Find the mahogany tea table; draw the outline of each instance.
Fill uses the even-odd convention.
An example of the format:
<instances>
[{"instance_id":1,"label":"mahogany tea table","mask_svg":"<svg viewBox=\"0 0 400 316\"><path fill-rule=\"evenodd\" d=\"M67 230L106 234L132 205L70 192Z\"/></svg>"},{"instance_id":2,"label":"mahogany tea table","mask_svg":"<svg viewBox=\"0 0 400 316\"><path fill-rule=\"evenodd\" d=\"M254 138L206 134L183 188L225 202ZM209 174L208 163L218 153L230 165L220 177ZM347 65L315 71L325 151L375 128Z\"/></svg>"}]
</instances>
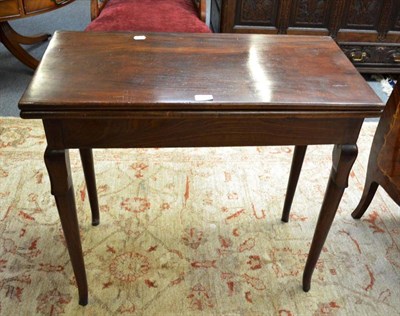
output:
<instances>
[{"instance_id":1,"label":"mahogany tea table","mask_svg":"<svg viewBox=\"0 0 400 316\"><path fill-rule=\"evenodd\" d=\"M303 276L303 290L309 291L313 271L347 183L349 173L357 155L357 140L364 118L380 116L384 106L339 48L330 37L308 36L287 36L244 34L202 34L66 32L57 32L52 39L47 51L19 104L22 118L43 120L48 145L44 155L51 182L51 191L55 198L78 287L80 305L86 305L88 301L88 289L78 225L68 150L74 148L80 149L90 199L94 226L99 223L99 217L92 148L248 146L296 145L285 205L287 215L293 197L306 146L316 144L334 144L331 172Z\"/></svg>"}]
</instances>

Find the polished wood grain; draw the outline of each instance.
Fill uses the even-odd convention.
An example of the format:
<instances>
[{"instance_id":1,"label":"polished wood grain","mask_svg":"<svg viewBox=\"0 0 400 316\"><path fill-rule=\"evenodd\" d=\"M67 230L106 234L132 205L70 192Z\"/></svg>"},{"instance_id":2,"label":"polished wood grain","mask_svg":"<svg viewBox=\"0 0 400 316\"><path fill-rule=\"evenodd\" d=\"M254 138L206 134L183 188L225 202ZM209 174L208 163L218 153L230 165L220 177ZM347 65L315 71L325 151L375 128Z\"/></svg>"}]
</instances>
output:
<instances>
[{"instance_id":1,"label":"polished wood grain","mask_svg":"<svg viewBox=\"0 0 400 316\"><path fill-rule=\"evenodd\" d=\"M188 114L189 118L185 117L177 119L163 117L150 119L143 118L142 113L138 112L136 118L117 119L109 118L105 111L102 119L84 119L85 128L81 129L82 121L78 119L52 119L46 115L45 121L50 121L62 125L62 145L71 148L133 148L160 147L193 147L240 146L244 144L248 146L277 145L293 145L322 144L339 143L345 141L352 142L357 138L362 119L337 118L325 119L312 118L268 117L263 118L262 112L258 118L255 114L247 115L246 111L237 113L229 111L210 117L200 112ZM306 135L313 134L312 138ZM286 117L291 115L287 112Z\"/></svg>"},{"instance_id":2,"label":"polished wood grain","mask_svg":"<svg viewBox=\"0 0 400 316\"><path fill-rule=\"evenodd\" d=\"M400 204L400 81L395 87L388 101L378 125L373 141L370 153L365 184L362 196L358 205L352 214L353 218L360 219L368 208L379 186L380 185L399 206Z\"/></svg>"},{"instance_id":3,"label":"polished wood grain","mask_svg":"<svg viewBox=\"0 0 400 316\"><path fill-rule=\"evenodd\" d=\"M212 28L215 32L236 33L253 33L330 36L336 40L344 52L360 72L371 73L400 73L400 0L365 0L361 1L347 0L324 1L308 0L285 1L273 0L211 0L211 10L210 15Z\"/></svg>"},{"instance_id":4,"label":"polished wood grain","mask_svg":"<svg viewBox=\"0 0 400 316\"><path fill-rule=\"evenodd\" d=\"M47 40L50 36L50 34L43 34L32 36L25 36L21 35L14 30L8 22L10 20L22 18L35 15L54 10L74 1L75 0L2 0L0 3L0 41L17 59L30 68L36 69L39 63L39 61L27 52L21 45L32 45Z\"/></svg>"},{"instance_id":5,"label":"polished wood grain","mask_svg":"<svg viewBox=\"0 0 400 316\"><path fill-rule=\"evenodd\" d=\"M19 105L22 118L39 118L43 120L48 145L46 160L53 189L65 234L69 239L70 254L76 277L81 303L87 302L87 289L85 271L75 220L66 218L65 211L76 212L72 199L68 194L70 190L69 162L65 157L69 148L80 148L89 192L92 197L96 196L91 148L226 146L242 146L295 145L297 149L285 204L288 217L306 146L314 144L334 144L332 170L304 273L303 290L309 290L314 269L343 193L351 167L357 155L356 142L364 117L380 116L383 107L382 103L330 37L314 37L220 34L146 34L146 41L134 41L132 33L96 33L58 32L53 38L45 55ZM195 101L195 95L211 94L214 98L210 101ZM92 217L96 219L96 206L92 208Z\"/></svg>"},{"instance_id":6,"label":"polished wood grain","mask_svg":"<svg viewBox=\"0 0 400 316\"><path fill-rule=\"evenodd\" d=\"M15 0L2 0L4 1L0 1L0 19L7 17L7 19L14 17L19 17L21 13L20 14L19 6L19 2Z\"/></svg>"},{"instance_id":7,"label":"polished wood grain","mask_svg":"<svg viewBox=\"0 0 400 316\"><path fill-rule=\"evenodd\" d=\"M56 32L44 57L45 61L20 103L23 112L33 109L58 111L101 110L147 110L186 110L190 111L219 110L245 110L312 111L338 111L358 111L368 105L368 111L380 111L380 101L371 89L365 86L365 82L330 37L303 37L299 40L296 36L275 36L232 34L220 34L214 37L207 34L175 34L145 33L146 41L135 41L130 33L114 33L111 37L97 32ZM200 102L193 99L200 94L209 94L213 96L213 102ZM55 75L51 75L52 70L59 60L63 60ZM46 81L45 87L36 83ZM64 84L58 84L61 77ZM354 89L357 85L365 88ZM87 58L92 55L96 58Z\"/></svg>"}]
</instances>

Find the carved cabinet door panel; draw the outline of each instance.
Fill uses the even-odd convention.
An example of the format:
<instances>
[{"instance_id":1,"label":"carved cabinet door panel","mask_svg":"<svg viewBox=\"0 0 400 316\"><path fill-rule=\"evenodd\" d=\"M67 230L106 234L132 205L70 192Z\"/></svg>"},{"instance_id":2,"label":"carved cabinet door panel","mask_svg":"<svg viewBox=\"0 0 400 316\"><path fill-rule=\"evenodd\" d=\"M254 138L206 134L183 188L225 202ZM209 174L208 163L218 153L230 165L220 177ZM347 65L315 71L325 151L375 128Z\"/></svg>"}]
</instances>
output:
<instances>
[{"instance_id":1,"label":"carved cabinet door panel","mask_svg":"<svg viewBox=\"0 0 400 316\"><path fill-rule=\"evenodd\" d=\"M276 14L278 7L278 0L238 0L237 5L240 9L236 20L237 24L246 24L250 25L253 24L257 25L276 26Z\"/></svg>"},{"instance_id":2,"label":"carved cabinet door panel","mask_svg":"<svg viewBox=\"0 0 400 316\"><path fill-rule=\"evenodd\" d=\"M383 38L387 32L389 27L390 21L393 21L392 12L392 4L399 1L387 0L347 0L345 3L342 19L341 28L337 36L337 40L340 41L376 42Z\"/></svg>"},{"instance_id":3,"label":"carved cabinet door panel","mask_svg":"<svg viewBox=\"0 0 400 316\"><path fill-rule=\"evenodd\" d=\"M332 8L336 1L330 0L292 0L291 14L287 27L287 34L299 34L322 35L329 35L330 31L329 29L332 24Z\"/></svg>"},{"instance_id":4,"label":"carved cabinet door panel","mask_svg":"<svg viewBox=\"0 0 400 316\"><path fill-rule=\"evenodd\" d=\"M345 9L343 13L341 30L340 28L336 38L341 47L352 62L361 69L365 70L369 67L396 67L400 65L400 47L398 44L400 41L400 0L348 0L345 4Z\"/></svg>"},{"instance_id":5,"label":"carved cabinet door panel","mask_svg":"<svg viewBox=\"0 0 400 316\"><path fill-rule=\"evenodd\" d=\"M391 29L391 30L396 31L400 31L400 4L398 3L395 10L393 10L394 15L394 19L395 23L394 23L392 28Z\"/></svg>"},{"instance_id":6,"label":"carved cabinet door panel","mask_svg":"<svg viewBox=\"0 0 400 316\"><path fill-rule=\"evenodd\" d=\"M379 18L385 1L379 0L349 0L346 4L345 11L345 15L343 21L343 28L347 29L358 28L366 29L377 30L379 22Z\"/></svg>"},{"instance_id":7,"label":"carved cabinet door panel","mask_svg":"<svg viewBox=\"0 0 400 316\"><path fill-rule=\"evenodd\" d=\"M333 37L352 62L362 72L369 72L400 73L400 0L210 0L217 10L212 9L212 25L214 30L229 33L235 32L246 33L284 34L305 35L328 35Z\"/></svg>"},{"instance_id":8,"label":"carved cabinet door panel","mask_svg":"<svg viewBox=\"0 0 400 316\"><path fill-rule=\"evenodd\" d=\"M388 33L386 34L385 41L390 41L388 42L396 43L400 42L400 0L394 0L394 1L389 4L391 4L390 8L390 12L388 16L386 29L388 30Z\"/></svg>"},{"instance_id":9,"label":"carved cabinet door panel","mask_svg":"<svg viewBox=\"0 0 400 316\"><path fill-rule=\"evenodd\" d=\"M222 32L238 32L267 33L274 34L278 33L279 25L280 22L277 14L282 10L280 9L281 3L287 2L287 0L280 1L278 0L226 0L223 2L222 15Z\"/></svg>"}]
</instances>

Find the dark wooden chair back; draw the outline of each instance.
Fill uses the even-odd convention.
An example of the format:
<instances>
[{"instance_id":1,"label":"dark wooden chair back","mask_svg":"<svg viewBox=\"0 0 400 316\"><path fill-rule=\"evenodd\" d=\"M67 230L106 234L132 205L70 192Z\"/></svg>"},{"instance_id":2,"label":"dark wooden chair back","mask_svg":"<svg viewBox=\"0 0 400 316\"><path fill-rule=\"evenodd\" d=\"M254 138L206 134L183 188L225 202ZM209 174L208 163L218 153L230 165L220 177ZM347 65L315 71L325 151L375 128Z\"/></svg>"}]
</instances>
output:
<instances>
[{"instance_id":1,"label":"dark wooden chair back","mask_svg":"<svg viewBox=\"0 0 400 316\"><path fill-rule=\"evenodd\" d=\"M369 158L366 180L364 189L361 200L352 215L355 218L361 218L367 209L379 185L383 188L396 203L400 205L400 80L396 85L387 103L380 120L374 137Z\"/></svg>"}]
</instances>

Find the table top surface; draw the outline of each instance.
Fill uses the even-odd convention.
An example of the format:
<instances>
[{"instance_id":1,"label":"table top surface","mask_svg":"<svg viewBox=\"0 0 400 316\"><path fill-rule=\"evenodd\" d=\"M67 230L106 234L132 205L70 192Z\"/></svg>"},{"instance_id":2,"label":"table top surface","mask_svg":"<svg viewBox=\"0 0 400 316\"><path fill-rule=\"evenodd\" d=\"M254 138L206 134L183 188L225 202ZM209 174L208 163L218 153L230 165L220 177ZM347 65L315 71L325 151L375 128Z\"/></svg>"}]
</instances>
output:
<instances>
[{"instance_id":1,"label":"table top surface","mask_svg":"<svg viewBox=\"0 0 400 316\"><path fill-rule=\"evenodd\" d=\"M384 107L381 101L330 37L277 35L235 34L177 34L160 33L146 34L145 40L134 40L134 33L62 32L56 32L28 88L20 101L21 116L28 117L31 113L48 112L58 112L79 111L83 112L128 110L133 111L200 111L204 110L233 111L341 111L378 112ZM212 95L212 101L195 99L195 95Z\"/></svg>"}]
</instances>

